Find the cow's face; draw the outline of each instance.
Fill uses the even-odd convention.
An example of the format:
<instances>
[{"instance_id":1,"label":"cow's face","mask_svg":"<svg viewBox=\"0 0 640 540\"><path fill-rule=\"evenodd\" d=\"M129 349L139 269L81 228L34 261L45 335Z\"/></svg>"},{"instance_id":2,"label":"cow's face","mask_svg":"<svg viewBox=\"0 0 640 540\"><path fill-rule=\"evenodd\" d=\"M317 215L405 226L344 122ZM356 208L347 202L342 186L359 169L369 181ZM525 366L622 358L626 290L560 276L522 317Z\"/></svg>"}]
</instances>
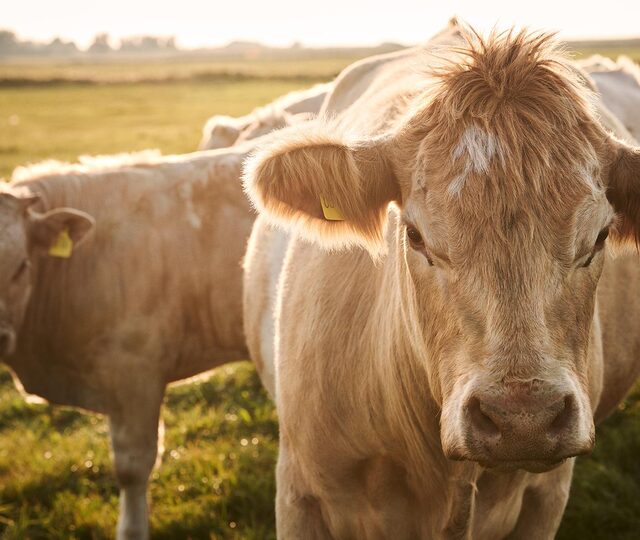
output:
<instances>
[{"instance_id":1,"label":"cow's face","mask_svg":"<svg viewBox=\"0 0 640 540\"><path fill-rule=\"evenodd\" d=\"M446 455L494 466L543 471L574 455L588 451L593 445L593 407L598 398L601 373L590 359L598 352L597 332L592 332L596 288L602 269L608 234L623 242L637 240L640 227L640 150L624 145L605 133L591 115L586 94L567 67L537 59L539 43L529 51L520 37L508 54L497 44L480 48L479 56L493 54L506 65L478 75L469 64L456 68L431 100L395 133L355 144L318 129L281 132L281 139L253 158L246 173L246 187L258 207L277 222L295 223L300 233L326 246L365 245L376 258L391 244L396 264L407 330L418 359L425 368L432 395L441 408L441 440ZM399 206L402 215L395 225L396 242L385 242L384 225L391 200ZM320 198L338 208L344 221L324 220Z\"/></svg>"},{"instance_id":2,"label":"cow's face","mask_svg":"<svg viewBox=\"0 0 640 540\"><path fill-rule=\"evenodd\" d=\"M425 144L409 172L405 160L398 160L394 140L373 141L370 145L351 146L314 134L303 143L296 134L257 155L246 174L247 187L256 204L277 222L295 223L300 234L333 248L360 242L377 258L383 249L383 226L389 201L396 201L402 212L396 229L396 251L389 253L406 265L411 285L406 289L405 303L418 318L424 350L421 360L428 373L432 394L442 408L441 437L444 451L450 458L474 460L488 466L542 471L556 465L567 457L590 451L594 441L593 412L601 384L597 364L589 360L598 350L597 332L592 334L596 287L601 273L609 234L620 241L634 241L640 224L640 149L632 149L606 135L595 124L589 127L595 139L573 158L578 165L560 175L550 166L547 179L563 189L524 189L521 195L507 196L500 186L510 178L496 169L496 176L470 173L462 186L457 169L468 167L462 156L451 158L452 169L430 165L430 148ZM324 219L320 202L321 197L336 206L344 218L343 222ZM502 160L496 156L494 165L499 169Z\"/></svg>"},{"instance_id":3,"label":"cow's face","mask_svg":"<svg viewBox=\"0 0 640 540\"><path fill-rule=\"evenodd\" d=\"M590 361L599 351L592 332L596 288L602 269L608 235L615 232L615 212L606 195L607 175L614 150L596 128L586 126L581 134L565 135L583 147L571 155L551 143L534 158L531 168L511 167L514 141L502 140L489 128L475 126L462 128L444 140L435 130L422 141L401 215L404 255L414 286L425 339L434 394L442 407L441 436L445 452L452 458L476 460L488 466L521 467L541 471L569 456L589 451L594 443L593 406L599 397L598 363ZM451 157L448 166L442 165L442 155ZM534 151L526 146L517 148L524 153ZM592 141L584 135L592 131Z\"/></svg>"},{"instance_id":4,"label":"cow's face","mask_svg":"<svg viewBox=\"0 0 640 540\"><path fill-rule=\"evenodd\" d=\"M22 322L32 289L32 268L38 255L45 256L50 248L55 244L61 232L67 229L70 239L77 245L93 226L93 220L87 215L79 211L68 209L57 209L40 215L29 210L30 206L37 201L37 197L29 195L20 196L4 192L0 194L0 359L13 353L16 343L16 336Z\"/></svg>"}]
</instances>

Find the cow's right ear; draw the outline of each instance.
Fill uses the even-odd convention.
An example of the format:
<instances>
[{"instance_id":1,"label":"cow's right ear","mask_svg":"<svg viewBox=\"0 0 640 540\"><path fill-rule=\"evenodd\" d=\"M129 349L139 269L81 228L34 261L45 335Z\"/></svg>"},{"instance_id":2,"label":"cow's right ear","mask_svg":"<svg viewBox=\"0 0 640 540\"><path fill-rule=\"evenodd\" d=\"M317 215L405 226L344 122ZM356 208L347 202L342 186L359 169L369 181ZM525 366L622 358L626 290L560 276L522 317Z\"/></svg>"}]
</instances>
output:
<instances>
[{"instance_id":1,"label":"cow's right ear","mask_svg":"<svg viewBox=\"0 0 640 540\"><path fill-rule=\"evenodd\" d=\"M309 128L283 130L273 142L260 150L248 160L245 166L244 187L255 206L271 220L289 227L294 225L302 235L330 248L356 244L364 246L374 255L384 252L384 228L389 202L400 199L400 189L387 155L391 139L379 138L363 143L350 143L338 137L320 133L321 128L316 124Z\"/></svg>"},{"instance_id":2,"label":"cow's right ear","mask_svg":"<svg viewBox=\"0 0 640 540\"><path fill-rule=\"evenodd\" d=\"M634 147L610 137L610 164L607 181L607 197L619 217L617 225L613 230L613 239L623 243L633 243L640 248L640 147Z\"/></svg>"},{"instance_id":3,"label":"cow's right ear","mask_svg":"<svg viewBox=\"0 0 640 540\"><path fill-rule=\"evenodd\" d=\"M93 217L86 213L72 208L57 208L42 214L31 212L29 217L30 223L30 238L31 246L40 253L49 253L61 257L69 257L74 249L79 246L93 228L95 223Z\"/></svg>"}]
</instances>

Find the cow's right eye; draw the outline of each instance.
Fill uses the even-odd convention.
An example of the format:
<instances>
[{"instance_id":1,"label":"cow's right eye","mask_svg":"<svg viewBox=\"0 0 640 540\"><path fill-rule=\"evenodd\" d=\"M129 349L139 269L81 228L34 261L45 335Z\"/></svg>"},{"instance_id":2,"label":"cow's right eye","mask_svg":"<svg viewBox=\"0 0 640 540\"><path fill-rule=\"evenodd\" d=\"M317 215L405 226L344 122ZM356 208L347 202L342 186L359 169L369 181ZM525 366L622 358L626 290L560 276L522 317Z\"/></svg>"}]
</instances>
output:
<instances>
[{"instance_id":1,"label":"cow's right eye","mask_svg":"<svg viewBox=\"0 0 640 540\"><path fill-rule=\"evenodd\" d=\"M406 233L409 241L412 247L418 249L424 246L424 242L422 237L420 233L415 227L407 226Z\"/></svg>"},{"instance_id":2,"label":"cow's right eye","mask_svg":"<svg viewBox=\"0 0 640 540\"><path fill-rule=\"evenodd\" d=\"M27 270L30 268L30 261L26 258L20 265L14 274L12 280L13 281L15 282L21 279L21 277L25 275Z\"/></svg>"},{"instance_id":3,"label":"cow's right eye","mask_svg":"<svg viewBox=\"0 0 640 540\"><path fill-rule=\"evenodd\" d=\"M430 266L433 266L433 261L427 252L422 236L418 230L414 227L410 225L406 225L406 233L408 241L412 249L420 252L425 255Z\"/></svg>"}]
</instances>

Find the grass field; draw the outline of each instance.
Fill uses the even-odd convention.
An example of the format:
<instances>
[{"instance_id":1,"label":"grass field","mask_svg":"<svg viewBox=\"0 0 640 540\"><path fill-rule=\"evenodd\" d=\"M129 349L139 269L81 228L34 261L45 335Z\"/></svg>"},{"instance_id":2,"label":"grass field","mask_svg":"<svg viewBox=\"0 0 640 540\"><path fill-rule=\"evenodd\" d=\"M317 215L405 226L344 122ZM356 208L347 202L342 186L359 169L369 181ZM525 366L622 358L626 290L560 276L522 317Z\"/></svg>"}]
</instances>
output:
<instances>
[{"instance_id":1,"label":"grass field","mask_svg":"<svg viewBox=\"0 0 640 540\"><path fill-rule=\"evenodd\" d=\"M294 89L310 86L315 79L293 81L274 80L218 81L188 81L155 83L91 85L59 84L48 86L24 86L0 88L0 176L8 177L15 166L51 158L72 160L81 154L100 154L156 148L165 153L185 153L196 149L204 122L210 115L222 113L235 116L247 113L257 105L267 103L282 94Z\"/></svg>"},{"instance_id":2,"label":"grass field","mask_svg":"<svg viewBox=\"0 0 640 540\"><path fill-rule=\"evenodd\" d=\"M328 80L332 78L345 66L354 61L355 57L334 57L298 59L250 60L238 60L208 59L195 56L186 56L182 58L178 57L138 59L114 57L101 60L62 60L54 62L36 58L30 61L19 60L0 63L0 85L64 81L108 83L119 82L198 80L219 80L227 78L246 79L285 79L290 80L314 78Z\"/></svg>"},{"instance_id":3,"label":"grass field","mask_svg":"<svg viewBox=\"0 0 640 540\"><path fill-rule=\"evenodd\" d=\"M152 508L152 536L159 539L198 538L246 538L260 540L274 537L273 503L275 486L273 472L277 447L277 421L273 405L266 396L251 366L245 362L218 369L209 379L173 387L166 397L164 411L166 449L162 465L153 475L151 486ZM67 409L26 403L14 389L8 371L0 372L0 537L4 539L56 539L71 538L104 539L113 538L117 517L117 488L110 459L107 426L104 418Z\"/></svg>"},{"instance_id":4,"label":"grass field","mask_svg":"<svg viewBox=\"0 0 640 540\"><path fill-rule=\"evenodd\" d=\"M162 464L154 473L151 484L152 510L152 537L159 539L193 538L266 539L274 538L273 506L275 483L273 471L277 452L277 420L273 405L263 390L250 364L243 362L221 368L202 380L172 387L164 402L165 452ZM6 540L64 538L100 539L113 537L117 515L117 489L109 456L107 426L104 418L67 409L26 403L13 387L8 371L0 371L0 537ZM598 432L596 450L592 456L578 458L571 497L558 538L564 540L637 539L640 523L640 393L635 392L627 402Z\"/></svg>"},{"instance_id":5,"label":"grass field","mask_svg":"<svg viewBox=\"0 0 640 540\"><path fill-rule=\"evenodd\" d=\"M8 176L15 165L47 158L73 159L80 154L109 153L156 147L166 153L180 153L195 150L205 118L216 113L241 115L289 90L305 87L335 73L348 60L329 61L305 67L296 65L294 77L280 65L259 65L260 78L198 78L170 81L171 69L157 76L162 82L92 84L10 85L0 87L0 175ZM151 482L152 514L152 537L162 539L187 538L233 538L264 539L274 538L274 470L277 448L277 418L272 404L262 389L252 368L246 361L218 369L212 376L170 388L163 413L166 429L164 457ZM110 460L106 422L102 417L47 405L26 403L14 388L8 372L0 367L0 537L4 539L112 538L117 514L117 490ZM640 535L640 390L599 431L595 454L578 459L572 494L559 536L561 540L634 539ZM102 67L83 67L82 77L108 78ZM51 77L50 66L31 66L29 77ZM157 73L148 67L140 67L146 79ZM0 74L17 66L0 67ZM131 74L139 68L128 66Z\"/></svg>"}]
</instances>

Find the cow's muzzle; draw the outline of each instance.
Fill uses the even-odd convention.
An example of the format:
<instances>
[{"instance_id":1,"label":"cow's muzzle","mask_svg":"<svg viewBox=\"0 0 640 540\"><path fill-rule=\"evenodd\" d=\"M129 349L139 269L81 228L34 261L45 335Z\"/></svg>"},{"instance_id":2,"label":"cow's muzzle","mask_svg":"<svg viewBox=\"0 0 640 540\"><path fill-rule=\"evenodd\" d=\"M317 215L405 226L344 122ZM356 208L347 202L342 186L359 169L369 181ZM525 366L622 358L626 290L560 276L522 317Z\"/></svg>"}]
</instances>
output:
<instances>
[{"instance_id":1,"label":"cow's muzzle","mask_svg":"<svg viewBox=\"0 0 640 540\"><path fill-rule=\"evenodd\" d=\"M578 397L571 388L548 387L538 381L525 383L504 384L497 390L472 389L467 395L460 415L461 427L459 432L462 439L457 446L458 450L450 453L451 458L476 461L485 466L503 469L514 469L519 468L537 472L548 470L560 464L566 458L589 452L594 445L593 423L590 418L586 423L580 411Z\"/></svg>"}]
</instances>

